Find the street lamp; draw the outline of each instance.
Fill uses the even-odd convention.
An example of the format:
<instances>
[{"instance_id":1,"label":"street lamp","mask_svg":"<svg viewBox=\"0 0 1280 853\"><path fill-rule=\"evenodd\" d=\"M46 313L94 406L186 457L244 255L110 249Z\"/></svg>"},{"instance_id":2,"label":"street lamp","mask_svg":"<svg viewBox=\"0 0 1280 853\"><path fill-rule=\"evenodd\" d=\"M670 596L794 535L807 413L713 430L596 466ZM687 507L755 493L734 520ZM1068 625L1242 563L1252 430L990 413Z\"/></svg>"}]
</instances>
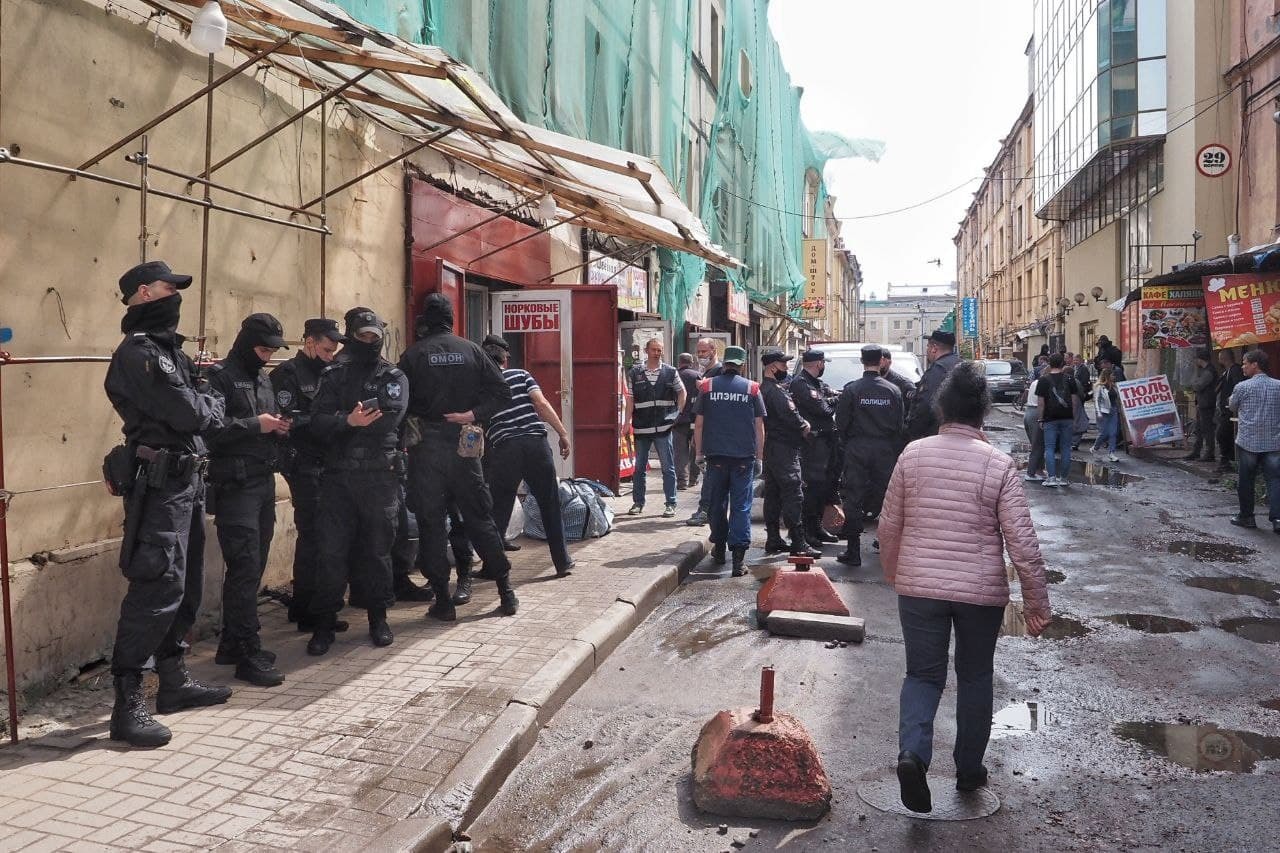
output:
<instances>
[{"instance_id":1,"label":"street lamp","mask_svg":"<svg viewBox=\"0 0 1280 853\"><path fill-rule=\"evenodd\" d=\"M1091 290L1091 294L1095 302L1101 302L1104 298L1104 289L1100 286L1094 286Z\"/></svg>"}]
</instances>

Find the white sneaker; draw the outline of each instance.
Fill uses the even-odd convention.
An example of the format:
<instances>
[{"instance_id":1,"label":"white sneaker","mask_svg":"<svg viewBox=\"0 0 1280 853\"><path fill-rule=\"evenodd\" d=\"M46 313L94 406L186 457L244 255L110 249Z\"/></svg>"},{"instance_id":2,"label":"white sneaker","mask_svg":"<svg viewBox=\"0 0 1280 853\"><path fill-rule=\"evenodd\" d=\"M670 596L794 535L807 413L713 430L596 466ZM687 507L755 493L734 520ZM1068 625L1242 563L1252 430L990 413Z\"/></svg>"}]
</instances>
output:
<instances>
[{"instance_id":1,"label":"white sneaker","mask_svg":"<svg viewBox=\"0 0 1280 853\"><path fill-rule=\"evenodd\" d=\"M1114 454L1110 454L1108 457L1108 460L1113 463L1120 462L1119 458Z\"/></svg>"},{"instance_id":2,"label":"white sneaker","mask_svg":"<svg viewBox=\"0 0 1280 853\"><path fill-rule=\"evenodd\" d=\"M1043 476L1038 474L1024 473L1023 478L1025 482L1043 482L1046 478Z\"/></svg>"},{"instance_id":3,"label":"white sneaker","mask_svg":"<svg viewBox=\"0 0 1280 853\"><path fill-rule=\"evenodd\" d=\"M1047 477L1043 482L1044 487L1058 487L1060 483L1059 479L1055 477Z\"/></svg>"}]
</instances>

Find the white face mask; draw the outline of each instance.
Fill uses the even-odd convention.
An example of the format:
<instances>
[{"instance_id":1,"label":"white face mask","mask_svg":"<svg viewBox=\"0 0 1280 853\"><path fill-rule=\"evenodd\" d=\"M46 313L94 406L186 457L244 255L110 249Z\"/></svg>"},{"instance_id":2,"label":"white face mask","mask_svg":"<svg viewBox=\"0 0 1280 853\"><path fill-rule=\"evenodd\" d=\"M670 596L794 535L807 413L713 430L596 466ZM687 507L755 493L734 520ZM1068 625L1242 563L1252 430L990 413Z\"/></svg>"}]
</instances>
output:
<instances>
[{"instance_id":1,"label":"white face mask","mask_svg":"<svg viewBox=\"0 0 1280 853\"><path fill-rule=\"evenodd\" d=\"M710 367L712 363L712 359L708 357L700 357L696 360L700 366L704 368Z\"/></svg>"}]
</instances>

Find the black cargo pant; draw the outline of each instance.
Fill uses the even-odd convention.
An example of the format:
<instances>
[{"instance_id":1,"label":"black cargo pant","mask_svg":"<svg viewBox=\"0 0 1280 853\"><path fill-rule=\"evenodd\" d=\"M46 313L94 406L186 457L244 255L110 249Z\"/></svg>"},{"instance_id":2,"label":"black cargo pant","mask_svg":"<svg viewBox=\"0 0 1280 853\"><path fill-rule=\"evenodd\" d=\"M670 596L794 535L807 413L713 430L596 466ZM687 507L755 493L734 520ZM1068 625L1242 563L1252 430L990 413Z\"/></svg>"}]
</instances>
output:
<instances>
[{"instance_id":1,"label":"black cargo pant","mask_svg":"<svg viewBox=\"0 0 1280 853\"><path fill-rule=\"evenodd\" d=\"M865 527L865 513L876 515L880 512L885 494L897 459L899 442L891 439L851 439L845 447L843 477L841 492L845 517L844 537L851 540L861 535Z\"/></svg>"},{"instance_id":2,"label":"black cargo pant","mask_svg":"<svg viewBox=\"0 0 1280 853\"><path fill-rule=\"evenodd\" d=\"M780 522L789 531L798 529L801 523L803 506L803 485L801 471L801 448L766 438L763 454L763 514L767 530L778 531Z\"/></svg>"},{"instance_id":3,"label":"black cargo pant","mask_svg":"<svg viewBox=\"0 0 1280 853\"><path fill-rule=\"evenodd\" d=\"M318 539L319 558L310 612L322 624L334 618L343 606L343 594L347 584L351 583L353 604L369 609L385 609L394 605L392 554L401 506L399 477L389 468L346 469L326 466L321 485Z\"/></svg>"},{"instance_id":4,"label":"black cargo pant","mask_svg":"<svg viewBox=\"0 0 1280 853\"><path fill-rule=\"evenodd\" d=\"M447 534L445 528L445 517L451 505L455 505L461 514L466 535L485 566L486 572L505 581L510 569L510 563L504 551L502 538L492 518L492 499L484 478L480 459L460 457L457 452L459 430L433 427L425 431L422 441L410 450L409 481L413 504L419 512L420 547L423 551L427 576L437 596L446 596L450 569L446 552Z\"/></svg>"},{"instance_id":5,"label":"black cargo pant","mask_svg":"<svg viewBox=\"0 0 1280 853\"><path fill-rule=\"evenodd\" d=\"M401 483L398 493L398 507L396 536L391 553L393 570L393 577L397 579L409 576L414 566L418 564L420 535L416 516L409 507L404 484ZM353 554L353 559L359 556Z\"/></svg>"},{"instance_id":6,"label":"black cargo pant","mask_svg":"<svg viewBox=\"0 0 1280 853\"><path fill-rule=\"evenodd\" d=\"M1218 407L1217 412L1217 441L1220 454L1220 462L1226 463L1235 461L1235 443L1236 425L1231 421L1232 415L1229 409Z\"/></svg>"},{"instance_id":7,"label":"black cargo pant","mask_svg":"<svg viewBox=\"0 0 1280 853\"><path fill-rule=\"evenodd\" d=\"M833 432L825 432L812 435L801 450L801 468L803 483L803 522L806 530L814 531L820 528L822 516L827 505L836 499L836 486L840 478Z\"/></svg>"},{"instance_id":8,"label":"black cargo pant","mask_svg":"<svg viewBox=\"0 0 1280 853\"><path fill-rule=\"evenodd\" d=\"M485 455L483 467L486 479L492 491L494 522L500 534L504 534L509 525L519 484L522 480L528 484L529 492L536 501L547 537L547 541L554 566L560 571L569 564L559 496L559 483L551 448L545 435L524 435L507 439L490 447Z\"/></svg>"},{"instance_id":9,"label":"black cargo pant","mask_svg":"<svg viewBox=\"0 0 1280 853\"><path fill-rule=\"evenodd\" d=\"M225 566L223 589L222 642L249 643L256 640L260 631L257 609L257 598L274 531L275 519L275 482L272 474L264 474L242 481L216 484L214 506L216 531Z\"/></svg>"},{"instance_id":10,"label":"black cargo pant","mask_svg":"<svg viewBox=\"0 0 1280 853\"><path fill-rule=\"evenodd\" d=\"M1197 407L1196 436L1191 455L1199 455L1204 447L1204 457L1211 461L1214 457L1217 426L1215 420L1215 405L1205 408Z\"/></svg>"},{"instance_id":11,"label":"black cargo pant","mask_svg":"<svg viewBox=\"0 0 1280 853\"><path fill-rule=\"evenodd\" d=\"M299 466L285 476L290 489L296 535L293 565L293 593L289 611L289 617L293 622L308 615L315 584L315 572L320 558L317 544L320 489L322 468L313 466Z\"/></svg>"},{"instance_id":12,"label":"black cargo pant","mask_svg":"<svg viewBox=\"0 0 1280 853\"><path fill-rule=\"evenodd\" d=\"M151 656L160 659L181 655L185 648L183 640L195 621L203 592L204 512L204 482L194 474L183 478L169 477L162 487L149 487L140 507L141 519L135 548L128 569L123 572L129 586L120 606L120 614L112 660L112 673L117 676L140 671Z\"/></svg>"}]
</instances>

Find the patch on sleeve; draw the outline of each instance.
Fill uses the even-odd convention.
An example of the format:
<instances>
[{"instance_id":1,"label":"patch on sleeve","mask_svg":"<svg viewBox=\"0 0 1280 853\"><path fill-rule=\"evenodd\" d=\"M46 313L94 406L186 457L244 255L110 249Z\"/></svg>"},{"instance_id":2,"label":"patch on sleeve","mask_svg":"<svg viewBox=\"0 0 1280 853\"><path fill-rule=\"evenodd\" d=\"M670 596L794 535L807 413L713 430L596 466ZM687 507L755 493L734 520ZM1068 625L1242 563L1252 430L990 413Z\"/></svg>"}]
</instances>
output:
<instances>
[{"instance_id":1,"label":"patch on sleeve","mask_svg":"<svg viewBox=\"0 0 1280 853\"><path fill-rule=\"evenodd\" d=\"M392 381L387 383L386 388L387 397L394 400L400 399L403 390L402 385L399 381Z\"/></svg>"},{"instance_id":2,"label":"patch on sleeve","mask_svg":"<svg viewBox=\"0 0 1280 853\"><path fill-rule=\"evenodd\" d=\"M158 365L162 372L166 374L173 374L176 370L175 363L167 356L162 354L158 356Z\"/></svg>"},{"instance_id":3,"label":"patch on sleeve","mask_svg":"<svg viewBox=\"0 0 1280 853\"><path fill-rule=\"evenodd\" d=\"M282 408L287 408L291 403L293 399L292 393L287 390L281 390L277 392L276 397L278 405Z\"/></svg>"}]
</instances>

